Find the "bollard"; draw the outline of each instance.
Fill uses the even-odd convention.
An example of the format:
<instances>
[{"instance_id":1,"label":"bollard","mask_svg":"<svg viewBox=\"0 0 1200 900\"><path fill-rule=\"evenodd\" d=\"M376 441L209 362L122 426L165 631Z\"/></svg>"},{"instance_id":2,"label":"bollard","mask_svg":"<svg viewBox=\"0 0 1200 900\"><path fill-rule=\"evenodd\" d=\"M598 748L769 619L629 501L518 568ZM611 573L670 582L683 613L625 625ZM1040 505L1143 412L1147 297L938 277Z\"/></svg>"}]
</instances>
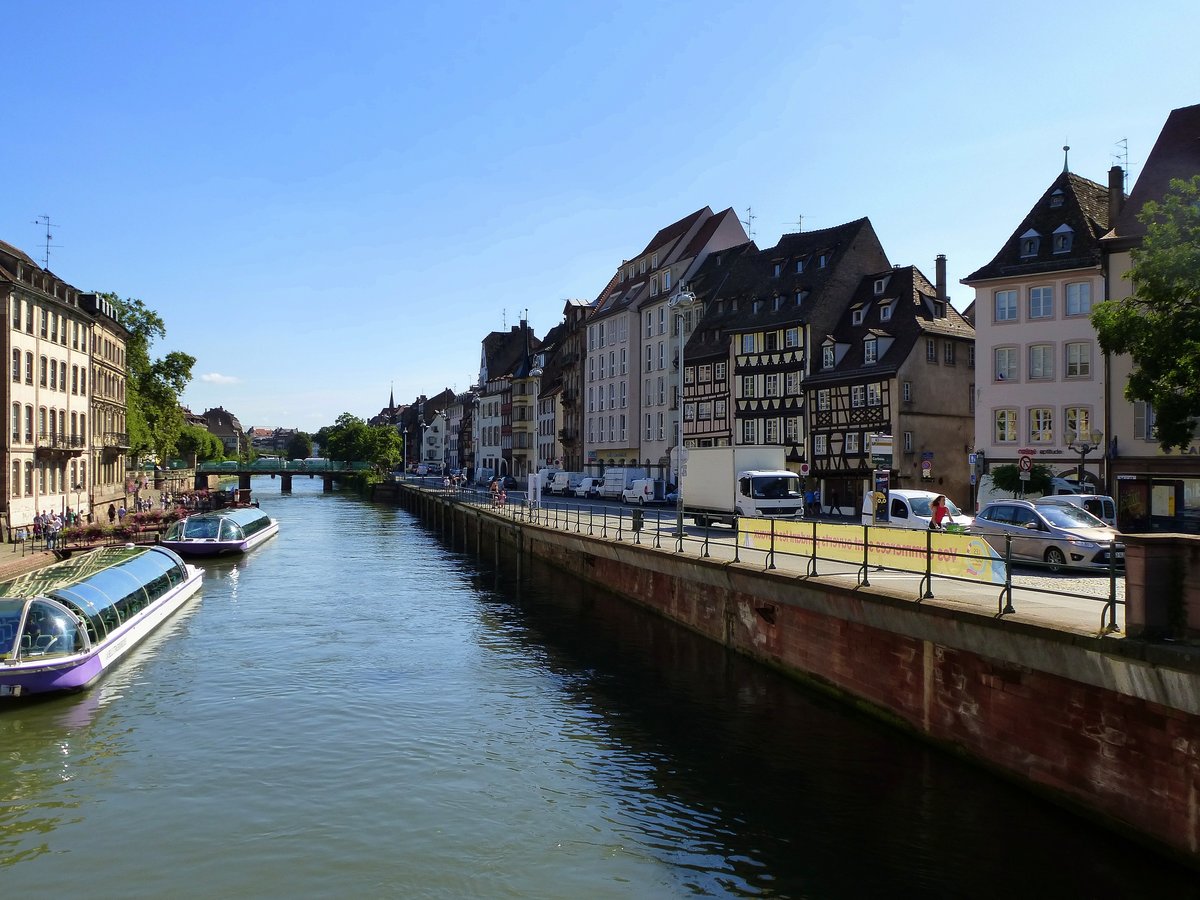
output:
<instances>
[{"instance_id":1,"label":"bollard","mask_svg":"<svg viewBox=\"0 0 1200 900\"><path fill-rule=\"evenodd\" d=\"M632 511L632 531L639 532L643 529L644 521L644 511L639 508L634 508Z\"/></svg>"}]
</instances>

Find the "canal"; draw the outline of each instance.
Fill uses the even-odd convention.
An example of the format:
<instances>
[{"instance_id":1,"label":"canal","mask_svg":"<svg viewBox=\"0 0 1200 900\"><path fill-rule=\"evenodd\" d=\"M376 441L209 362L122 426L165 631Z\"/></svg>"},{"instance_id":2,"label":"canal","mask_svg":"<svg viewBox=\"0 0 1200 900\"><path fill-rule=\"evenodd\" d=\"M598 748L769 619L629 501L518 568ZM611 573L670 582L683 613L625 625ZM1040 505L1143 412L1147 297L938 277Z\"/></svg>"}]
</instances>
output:
<instances>
[{"instance_id":1,"label":"canal","mask_svg":"<svg viewBox=\"0 0 1200 900\"><path fill-rule=\"evenodd\" d=\"M279 495L277 481L255 479L255 495L282 524L281 535L244 559L210 563L203 594L143 648L88 693L0 709L0 882L6 895L117 897L528 897L567 898L718 896L806 897L1200 896L1196 874L601 592L544 569L527 572L524 583L444 546L403 511L321 492L320 480L298 479L292 496Z\"/></svg>"}]
</instances>

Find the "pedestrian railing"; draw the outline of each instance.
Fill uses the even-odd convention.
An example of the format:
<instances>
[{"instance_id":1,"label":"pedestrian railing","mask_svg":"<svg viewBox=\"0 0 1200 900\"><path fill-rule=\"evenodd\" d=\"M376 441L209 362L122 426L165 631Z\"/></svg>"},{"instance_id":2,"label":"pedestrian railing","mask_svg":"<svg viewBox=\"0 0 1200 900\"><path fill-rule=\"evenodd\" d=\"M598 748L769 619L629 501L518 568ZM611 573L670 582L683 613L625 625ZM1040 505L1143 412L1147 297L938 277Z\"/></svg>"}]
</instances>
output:
<instances>
[{"instance_id":1,"label":"pedestrian railing","mask_svg":"<svg viewBox=\"0 0 1200 900\"><path fill-rule=\"evenodd\" d=\"M455 502L477 506L514 520L599 539L621 541L658 550L757 565L804 578L853 579L855 586L867 587L886 574L890 585L907 583L895 575L908 575L916 586L916 602L938 598L994 596L997 618L1013 615L1039 601L1056 598L1099 604L1099 633L1119 632L1118 608L1124 606L1124 571L1118 564L1118 547L1115 541L1108 547L1107 568L1075 568L1021 561L1022 573L1015 573L1011 535L994 535L973 530L964 537L979 540L941 541L941 533L808 519L744 519L738 533L726 527L688 524L680 532L676 511L666 507L621 507L547 498L534 505L522 492L509 492L503 506L486 490L471 487L419 484L413 485L451 498ZM1078 576L1087 589L1069 589L1062 586L1069 576ZM901 564L896 564L898 540L904 542L899 554Z\"/></svg>"}]
</instances>

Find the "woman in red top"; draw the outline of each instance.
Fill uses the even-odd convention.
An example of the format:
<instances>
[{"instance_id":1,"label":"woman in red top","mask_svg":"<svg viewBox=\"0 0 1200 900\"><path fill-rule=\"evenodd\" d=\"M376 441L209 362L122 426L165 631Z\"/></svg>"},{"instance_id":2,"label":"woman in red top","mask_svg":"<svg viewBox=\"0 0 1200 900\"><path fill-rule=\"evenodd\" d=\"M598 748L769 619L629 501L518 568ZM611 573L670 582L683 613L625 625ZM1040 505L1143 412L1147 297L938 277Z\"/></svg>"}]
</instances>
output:
<instances>
[{"instance_id":1,"label":"woman in red top","mask_svg":"<svg viewBox=\"0 0 1200 900\"><path fill-rule=\"evenodd\" d=\"M948 517L949 513L946 503L946 499L944 495L939 495L931 502L932 514L929 528L936 530L941 530L943 521Z\"/></svg>"}]
</instances>

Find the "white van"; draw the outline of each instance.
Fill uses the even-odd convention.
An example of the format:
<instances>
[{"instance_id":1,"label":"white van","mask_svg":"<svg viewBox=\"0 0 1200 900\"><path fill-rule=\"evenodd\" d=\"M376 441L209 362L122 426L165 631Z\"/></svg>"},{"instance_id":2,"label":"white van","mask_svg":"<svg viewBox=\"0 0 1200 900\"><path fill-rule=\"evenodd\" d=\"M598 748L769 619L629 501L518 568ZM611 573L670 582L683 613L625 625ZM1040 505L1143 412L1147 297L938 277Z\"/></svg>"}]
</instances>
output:
<instances>
[{"instance_id":1,"label":"white van","mask_svg":"<svg viewBox=\"0 0 1200 900\"><path fill-rule=\"evenodd\" d=\"M894 489L888 493L888 507L889 519L885 524L894 527L913 529L928 529L932 514L931 503L939 494L935 492L922 490ZM943 520L943 525L950 524L966 528L972 524L973 519L962 511L947 497L949 516ZM874 525L874 492L866 492L862 509L862 525Z\"/></svg>"},{"instance_id":2,"label":"white van","mask_svg":"<svg viewBox=\"0 0 1200 900\"><path fill-rule=\"evenodd\" d=\"M556 471L545 491L549 494L556 494L562 496L573 495L580 481L585 477L583 473L562 471Z\"/></svg>"},{"instance_id":3,"label":"white van","mask_svg":"<svg viewBox=\"0 0 1200 900\"><path fill-rule=\"evenodd\" d=\"M1116 524L1116 507L1114 499L1109 495L1090 494L1065 494L1043 497L1036 500L1034 505L1072 505L1083 509L1115 528Z\"/></svg>"},{"instance_id":4,"label":"white van","mask_svg":"<svg viewBox=\"0 0 1200 900\"><path fill-rule=\"evenodd\" d=\"M643 478L635 480L621 492L621 503L632 503L641 505L666 503L666 494L663 482L657 479L649 478Z\"/></svg>"},{"instance_id":5,"label":"white van","mask_svg":"<svg viewBox=\"0 0 1200 900\"><path fill-rule=\"evenodd\" d=\"M595 476L586 476L581 478L574 491L575 497L590 498L595 498L600 496L600 491L603 484L603 479Z\"/></svg>"},{"instance_id":6,"label":"white van","mask_svg":"<svg viewBox=\"0 0 1200 900\"><path fill-rule=\"evenodd\" d=\"M605 470L603 477L603 483L600 489L600 496L616 499L620 498L624 490L631 485L633 481L645 475L644 469L632 468L611 467Z\"/></svg>"}]
</instances>

